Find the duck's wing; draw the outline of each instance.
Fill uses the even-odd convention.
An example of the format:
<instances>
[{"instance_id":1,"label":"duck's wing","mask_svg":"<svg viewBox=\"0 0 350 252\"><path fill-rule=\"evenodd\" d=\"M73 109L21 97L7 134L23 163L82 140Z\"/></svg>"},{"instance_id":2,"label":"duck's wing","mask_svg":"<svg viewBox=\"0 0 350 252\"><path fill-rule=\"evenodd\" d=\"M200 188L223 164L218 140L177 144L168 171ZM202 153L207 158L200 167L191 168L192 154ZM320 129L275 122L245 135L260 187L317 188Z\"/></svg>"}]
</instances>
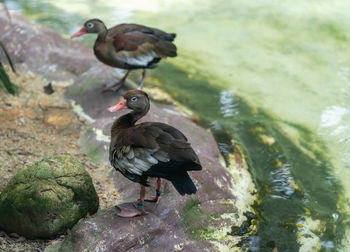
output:
<instances>
[{"instance_id":1,"label":"duck's wing","mask_svg":"<svg viewBox=\"0 0 350 252\"><path fill-rule=\"evenodd\" d=\"M120 24L113 27L108 30L109 35L113 37L119 36L119 35L137 31L142 33L146 35L153 36L157 37L159 39L166 40L171 42L175 39L176 35L175 33L168 33L156 28L148 27L143 25L135 24L131 24L123 23L125 24Z\"/></svg>"},{"instance_id":2,"label":"duck's wing","mask_svg":"<svg viewBox=\"0 0 350 252\"><path fill-rule=\"evenodd\" d=\"M110 149L110 161L113 166L131 180L146 185L148 176L161 177L169 179L173 175L179 173L184 173L189 170L201 170L201 166L198 158L187 139L180 131L168 125L160 123L142 123L131 128L123 130L116 134L112 139Z\"/></svg>"},{"instance_id":3,"label":"duck's wing","mask_svg":"<svg viewBox=\"0 0 350 252\"><path fill-rule=\"evenodd\" d=\"M150 68L155 67L158 62L163 58L168 57L175 57L177 54L175 45L171 41L163 39L158 36L155 36L155 33L147 33L147 26L143 29L128 29L124 32L120 32L113 34L109 37L112 40L110 44L113 48L114 53L116 58L121 62L123 62L125 68L129 69L138 68Z\"/></svg>"}]
</instances>

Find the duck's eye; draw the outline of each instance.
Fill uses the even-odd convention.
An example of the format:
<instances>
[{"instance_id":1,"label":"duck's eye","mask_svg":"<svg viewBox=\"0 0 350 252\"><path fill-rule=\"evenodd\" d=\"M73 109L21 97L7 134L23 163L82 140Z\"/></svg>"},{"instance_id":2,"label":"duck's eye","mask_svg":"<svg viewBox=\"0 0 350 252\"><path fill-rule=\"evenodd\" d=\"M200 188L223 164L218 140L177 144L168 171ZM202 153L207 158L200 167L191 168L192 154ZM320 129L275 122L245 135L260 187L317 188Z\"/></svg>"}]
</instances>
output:
<instances>
[{"instance_id":1,"label":"duck's eye","mask_svg":"<svg viewBox=\"0 0 350 252\"><path fill-rule=\"evenodd\" d=\"M132 97L131 100L133 102L137 101L137 97Z\"/></svg>"},{"instance_id":2,"label":"duck's eye","mask_svg":"<svg viewBox=\"0 0 350 252\"><path fill-rule=\"evenodd\" d=\"M87 26L87 28L91 28L90 29L94 27L94 24L92 23L88 23Z\"/></svg>"}]
</instances>

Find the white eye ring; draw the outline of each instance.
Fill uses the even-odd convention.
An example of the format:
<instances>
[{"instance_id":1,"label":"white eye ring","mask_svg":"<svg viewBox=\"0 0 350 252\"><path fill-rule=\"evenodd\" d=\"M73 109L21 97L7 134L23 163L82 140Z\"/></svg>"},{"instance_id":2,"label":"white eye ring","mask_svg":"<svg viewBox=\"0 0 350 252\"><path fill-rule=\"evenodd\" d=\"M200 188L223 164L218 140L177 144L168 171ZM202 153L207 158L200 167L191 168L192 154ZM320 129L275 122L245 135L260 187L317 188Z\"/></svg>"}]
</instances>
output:
<instances>
[{"instance_id":1,"label":"white eye ring","mask_svg":"<svg viewBox=\"0 0 350 252\"><path fill-rule=\"evenodd\" d=\"M137 101L137 97L132 97L131 100L133 102Z\"/></svg>"},{"instance_id":2,"label":"white eye ring","mask_svg":"<svg viewBox=\"0 0 350 252\"><path fill-rule=\"evenodd\" d=\"M91 28L90 29L94 27L94 24L92 23L88 23L87 26L87 28Z\"/></svg>"}]
</instances>

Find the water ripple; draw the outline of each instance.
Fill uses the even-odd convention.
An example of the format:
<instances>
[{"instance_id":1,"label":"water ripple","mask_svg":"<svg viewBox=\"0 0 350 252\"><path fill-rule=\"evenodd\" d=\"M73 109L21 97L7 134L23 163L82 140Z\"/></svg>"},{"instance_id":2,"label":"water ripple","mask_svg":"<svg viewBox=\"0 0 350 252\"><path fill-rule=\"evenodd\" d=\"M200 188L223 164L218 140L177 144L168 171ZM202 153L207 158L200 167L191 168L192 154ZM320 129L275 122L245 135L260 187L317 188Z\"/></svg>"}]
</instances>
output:
<instances>
[{"instance_id":1,"label":"water ripple","mask_svg":"<svg viewBox=\"0 0 350 252\"><path fill-rule=\"evenodd\" d=\"M294 193L294 190L292 186L293 180L291 173L290 168L288 164L284 164L282 167L271 172L273 187L272 187L276 192L283 193L287 198ZM273 196L277 197L277 194ZM278 197L282 197L284 196L280 196Z\"/></svg>"},{"instance_id":2,"label":"water ripple","mask_svg":"<svg viewBox=\"0 0 350 252\"><path fill-rule=\"evenodd\" d=\"M330 106L325 109L322 113L321 118L321 127L330 127L339 125L339 124L342 120L342 119L345 115L350 114L350 110L346 108L339 106L333 105L335 106Z\"/></svg>"},{"instance_id":3,"label":"water ripple","mask_svg":"<svg viewBox=\"0 0 350 252\"><path fill-rule=\"evenodd\" d=\"M234 98L234 92L232 91L222 91L220 94L220 102L221 106L220 108L220 112L225 118L230 117L236 116L239 114L238 105L235 101Z\"/></svg>"}]
</instances>

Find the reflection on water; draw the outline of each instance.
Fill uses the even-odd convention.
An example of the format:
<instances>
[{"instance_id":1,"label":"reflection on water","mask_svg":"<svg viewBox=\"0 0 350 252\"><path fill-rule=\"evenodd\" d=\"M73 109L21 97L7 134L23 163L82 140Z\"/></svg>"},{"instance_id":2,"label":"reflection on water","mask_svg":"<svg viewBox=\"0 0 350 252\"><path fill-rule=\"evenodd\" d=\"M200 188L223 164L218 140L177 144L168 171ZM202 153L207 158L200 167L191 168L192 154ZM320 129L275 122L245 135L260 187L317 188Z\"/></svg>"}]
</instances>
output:
<instances>
[{"instance_id":1,"label":"reflection on water","mask_svg":"<svg viewBox=\"0 0 350 252\"><path fill-rule=\"evenodd\" d=\"M271 171L272 185L272 190L282 193L282 195L273 195L273 197L279 197L287 199L294 193L294 190L291 185L293 180L290 169L290 167L288 164L284 164L282 167L275 170Z\"/></svg>"},{"instance_id":2,"label":"reflection on water","mask_svg":"<svg viewBox=\"0 0 350 252\"><path fill-rule=\"evenodd\" d=\"M349 1L310 0L284 1L259 0L253 1L194 0L104 1L77 1L20 0L16 1L5 1L10 9L22 12L31 18L43 23L66 35L71 34L79 29L87 18L99 17L109 26L123 22L137 22L178 33L176 43L179 49L179 56L161 63L157 69L151 71L151 75L162 83L161 87L200 116L202 124L212 129L224 156L231 152L234 147L231 142L231 138L237 139L247 152L251 171L259 191L260 202L255 205L261 220L257 234L249 238L248 246L253 251L271 251L275 246L281 251L313 251L323 249L327 251L341 250L350 243L347 239L349 216L343 213L349 211L350 180L350 144L348 140L350 133L350 81L349 38L350 24L348 17ZM89 46L94 42L95 36L87 35L83 39ZM152 82L145 85L157 85Z\"/></svg>"},{"instance_id":3,"label":"reflection on water","mask_svg":"<svg viewBox=\"0 0 350 252\"><path fill-rule=\"evenodd\" d=\"M220 94L220 104L221 102L220 110L220 114L224 117L233 117L238 115L239 114L239 110L237 109L238 105L238 104L235 103L234 99L234 95L233 91L222 91Z\"/></svg>"}]
</instances>

